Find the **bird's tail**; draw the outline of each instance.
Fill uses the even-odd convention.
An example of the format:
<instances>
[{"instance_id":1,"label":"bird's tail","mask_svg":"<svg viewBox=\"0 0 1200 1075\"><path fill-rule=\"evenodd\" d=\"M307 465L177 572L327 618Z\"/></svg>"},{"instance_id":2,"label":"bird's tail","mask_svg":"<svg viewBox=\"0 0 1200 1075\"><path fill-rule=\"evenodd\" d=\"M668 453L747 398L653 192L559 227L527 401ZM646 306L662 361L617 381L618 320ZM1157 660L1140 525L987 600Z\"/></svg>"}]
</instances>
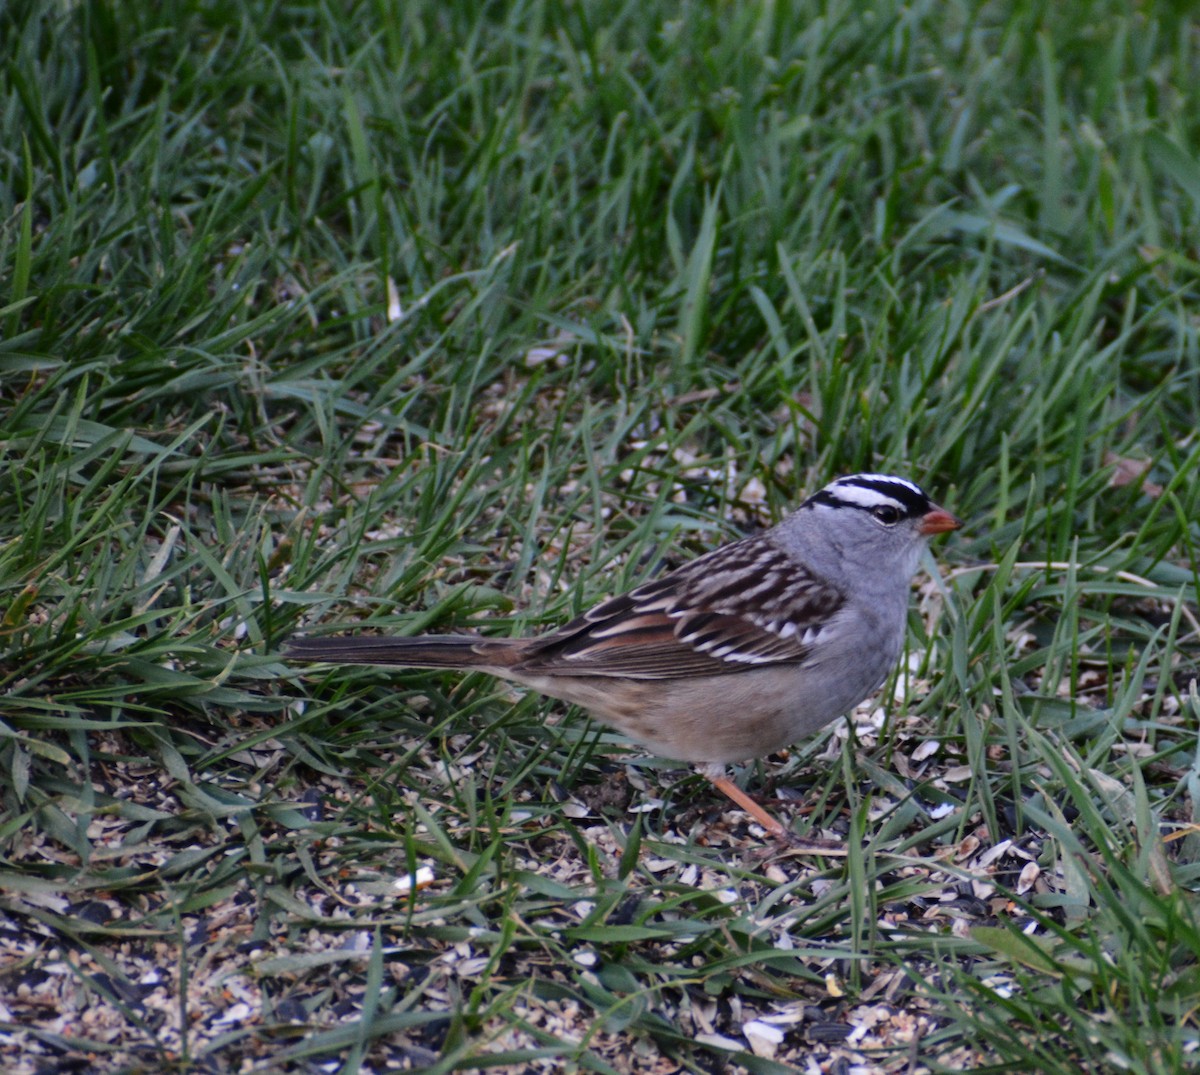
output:
<instances>
[{"instance_id":1,"label":"bird's tail","mask_svg":"<svg viewBox=\"0 0 1200 1075\"><path fill-rule=\"evenodd\" d=\"M283 654L287 659L341 664L397 666L423 668L464 668L479 667L502 668L517 663L522 645L521 640L489 639L471 635L398 637L361 635L355 636L295 638L286 643Z\"/></svg>"}]
</instances>

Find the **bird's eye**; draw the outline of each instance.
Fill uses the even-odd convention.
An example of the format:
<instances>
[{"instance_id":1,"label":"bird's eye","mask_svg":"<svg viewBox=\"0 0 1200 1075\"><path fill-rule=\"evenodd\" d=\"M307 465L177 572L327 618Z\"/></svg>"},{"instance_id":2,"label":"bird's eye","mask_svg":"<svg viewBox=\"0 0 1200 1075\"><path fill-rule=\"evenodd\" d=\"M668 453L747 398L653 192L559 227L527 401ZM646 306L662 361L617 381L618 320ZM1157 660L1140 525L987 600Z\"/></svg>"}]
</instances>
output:
<instances>
[{"instance_id":1,"label":"bird's eye","mask_svg":"<svg viewBox=\"0 0 1200 1075\"><path fill-rule=\"evenodd\" d=\"M897 507L890 505L882 505L872 510L873 516L884 525L888 526L892 526L899 522L902 516L901 512Z\"/></svg>"}]
</instances>

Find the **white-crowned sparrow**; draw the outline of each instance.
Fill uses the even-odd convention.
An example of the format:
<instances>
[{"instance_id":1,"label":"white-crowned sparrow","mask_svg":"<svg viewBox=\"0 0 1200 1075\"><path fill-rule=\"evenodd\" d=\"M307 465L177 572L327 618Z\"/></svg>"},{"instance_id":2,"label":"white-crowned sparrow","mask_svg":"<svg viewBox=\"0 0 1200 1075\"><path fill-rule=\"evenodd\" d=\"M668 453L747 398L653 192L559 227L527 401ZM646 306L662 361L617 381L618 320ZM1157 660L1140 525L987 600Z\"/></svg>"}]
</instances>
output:
<instances>
[{"instance_id":1,"label":"white-crowned sparrow","mask_svg":"<svg viewBox=\"0 0 1200 1075\"><path fill-rule=\"evenodd\" d=\"M581 706L656 754L697 764L706 777L778 837L785 828L727 778L724 764L763 756L796 741L854 707L880 686L902 653L910 586L928 537L961 527L960 520L936 504L914 483L894 475L858 474L835 479L774 528L715 549L670 573L603 602L557 631L531 638L487 638L476 635L397 637L310 637L291 640L284 654L290 658L338 663L481 670Z\"/></svg>"}]
</instances>

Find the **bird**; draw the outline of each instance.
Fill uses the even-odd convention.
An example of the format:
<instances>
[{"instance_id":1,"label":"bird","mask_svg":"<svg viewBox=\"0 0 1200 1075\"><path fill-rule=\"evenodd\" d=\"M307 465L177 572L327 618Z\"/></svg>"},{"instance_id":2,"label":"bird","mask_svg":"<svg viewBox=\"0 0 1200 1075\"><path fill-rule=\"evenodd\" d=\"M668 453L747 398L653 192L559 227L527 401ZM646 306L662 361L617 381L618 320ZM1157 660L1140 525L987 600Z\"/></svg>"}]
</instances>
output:
<instances>
[{"instance_id":1,"label":"bird","mask_svg":"<svg viewBox=\"0 0 1200 1075\"><path fill-rule=\"evenodd\" d=\"M911 583L930 537L961 528L963 521L935 503L915 482L892 474L860 473L837 478L812 495L775 526L718 547L665 574L605 600L558 629L537 636L495 637L469 633L448 635L297 637L285 644L286 659L339 664L481 671L580 707L656 755L691 764L775 838L787 841L789 830L728 777L726 766L765 756L801 740L859 704L881 686L903 651Z\"/></svg>"}]
</instances>

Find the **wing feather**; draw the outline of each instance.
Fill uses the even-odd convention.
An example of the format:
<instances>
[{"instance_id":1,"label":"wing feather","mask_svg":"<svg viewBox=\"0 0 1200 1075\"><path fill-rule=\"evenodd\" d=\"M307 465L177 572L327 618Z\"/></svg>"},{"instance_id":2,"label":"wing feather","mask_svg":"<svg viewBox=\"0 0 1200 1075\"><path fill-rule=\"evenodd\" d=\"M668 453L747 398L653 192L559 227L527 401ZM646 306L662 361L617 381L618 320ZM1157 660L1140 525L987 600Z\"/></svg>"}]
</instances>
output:
<instances>
[{"instance_id":1,"label":"wing feather","mask_svg":"<svg viewBox=\"0 0 1200 1075\"><path fill-rule=\"evenodd\" d=\"M600 604L530 647L519 670L535 673L552 669L587 675L644 678L667 678L737 672L772 663L804 663L818 638L831 629L831 619L845 603L845 593L767 539L756 537L727 545L689 563L674 572Z\"/></svg>"}]
</instances>

